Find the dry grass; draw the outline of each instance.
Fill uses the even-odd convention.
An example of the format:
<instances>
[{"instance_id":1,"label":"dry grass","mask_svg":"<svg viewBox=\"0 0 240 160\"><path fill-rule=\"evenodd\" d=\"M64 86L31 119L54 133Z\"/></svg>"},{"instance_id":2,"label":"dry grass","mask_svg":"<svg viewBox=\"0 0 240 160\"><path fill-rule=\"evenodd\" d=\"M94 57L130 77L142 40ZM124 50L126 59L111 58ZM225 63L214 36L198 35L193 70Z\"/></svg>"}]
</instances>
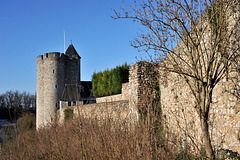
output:
<instances>
[{"instance_id":1,"label":"dry grass","mask_svg":"<svg viewBox=\"0 0 240 160\"><path fill-rule=\"evenodd\" d=\"M174 154L172 149L170 147L163 144L163 138L156 132L151 131L144 125L136 125L134 130L130 130L122 124L118 124L109 120L105 121L100 127L96 121L97 120L92 121L84 119L68 120L63 126L54 126L36 131L28 131L18 137L14 140L4 145L2 149L0 157L5 160L24 159L47 159L51 160L56 159L104 159L104 160L109 159L172 159Z\"/></svg>"}]
</instances>

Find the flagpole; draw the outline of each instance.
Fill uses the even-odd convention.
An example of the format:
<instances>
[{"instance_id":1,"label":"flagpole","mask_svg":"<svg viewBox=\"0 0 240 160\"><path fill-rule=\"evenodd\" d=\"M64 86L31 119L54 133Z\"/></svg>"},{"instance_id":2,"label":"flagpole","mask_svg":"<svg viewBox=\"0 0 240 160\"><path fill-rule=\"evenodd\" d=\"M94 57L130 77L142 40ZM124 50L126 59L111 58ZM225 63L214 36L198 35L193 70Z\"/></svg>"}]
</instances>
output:
<instances>
[{"instance_id":1,"label":"flagpole","mask_svg":"<svg viewBox=\"0 0 240 160\"><path fill-rule=\"evenodd\" d=\"M64 55L66 50L65 49L65 29L64 32Z\"/></svg>"}]
</instances>

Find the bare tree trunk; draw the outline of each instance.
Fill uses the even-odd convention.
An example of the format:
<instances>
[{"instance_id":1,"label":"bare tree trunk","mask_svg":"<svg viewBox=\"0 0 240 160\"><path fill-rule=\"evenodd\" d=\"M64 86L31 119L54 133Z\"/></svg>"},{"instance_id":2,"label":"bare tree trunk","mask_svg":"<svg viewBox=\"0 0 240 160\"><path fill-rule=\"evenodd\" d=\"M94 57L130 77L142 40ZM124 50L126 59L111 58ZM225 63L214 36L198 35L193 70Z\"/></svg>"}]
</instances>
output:
<instances>
[{"instance_id":1,"label":"bare tree trunk","mask_svg":"<svg viewBox=\"0 0 240 160\"><path fill-rule=\"evenodd\" d=\"M211 159L215 159L215 155L212 147L210 137L209 132L208 117L207 119L205 115L201 115L203 116L200 116L201 125L202 133L203 142L203 146L206 152L207 157Z\"/></svg>"},{"instance_id":2,"label":"bare tree trunk","mask_svg":"<svg viewBox=\"0 0 240 160\"><path fill-rule=\"evenodd\" d=\"M11 114L11 109L8 105L8 110L10 121L12 121L13 120Z\"/></svg>"},{"instance_id":3,"label":"bare tree trunk","mask_svg":"<svg viewBox=\"0 0 240 160\"><path fill-rule=\"evenodd\" d=\"M201 90L199 94L200 94L199 96L201 100L200 101L199 108L200 106L199 115L201 126L202 133L203 145L203 149L205 150L206 154L207 157L211 159L215 159L215 155L212 147L209 130L209 126L208 122L209 118L209 111L211 102L212 94L212 89L207 89L207 87L206 83L204 83L200 85Z\"/></svg>"}]
</instances>

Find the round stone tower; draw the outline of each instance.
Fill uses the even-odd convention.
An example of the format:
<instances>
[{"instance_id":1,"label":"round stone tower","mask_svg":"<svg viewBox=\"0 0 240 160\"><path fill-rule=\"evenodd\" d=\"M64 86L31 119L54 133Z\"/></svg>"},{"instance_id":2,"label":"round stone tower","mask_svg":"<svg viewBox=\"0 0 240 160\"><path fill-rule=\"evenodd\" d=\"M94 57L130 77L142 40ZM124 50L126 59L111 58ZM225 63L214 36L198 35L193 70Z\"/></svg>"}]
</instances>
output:
<instances>
[{"instance_id":1,"label":"round stone tower","mask_svg":"<svg viewBox=\"0 0 240 160\"><path fill-rule=\"evenodd\" d=\"M37 57L37 96L36 100L37 105L36 122L36 128L44 127L52 122L56 119L56 112L59 106L59 99L61 98L64 88L66 84L75 84L80 85L80 60L81 58L76 51L72 44L70 44L65 54L57 52L51 52L41 55Z\"/></svg>"},{"instance_id":2,"label":"round stone tower","mask_svg":"<svg viewBox=\"0 0 240 160\"><path fill-rule=\"evenodd\" d=\"M37 61L37 120L36 122L37 128L44 126L51 123L55 118L56 116L56 111L58 107L59 100L63 91L64 87L64 55L60 56L60 52L49 52L51 53L46 53L43 58L43 56L38 56Z\"/></svg>"}]
</instances>

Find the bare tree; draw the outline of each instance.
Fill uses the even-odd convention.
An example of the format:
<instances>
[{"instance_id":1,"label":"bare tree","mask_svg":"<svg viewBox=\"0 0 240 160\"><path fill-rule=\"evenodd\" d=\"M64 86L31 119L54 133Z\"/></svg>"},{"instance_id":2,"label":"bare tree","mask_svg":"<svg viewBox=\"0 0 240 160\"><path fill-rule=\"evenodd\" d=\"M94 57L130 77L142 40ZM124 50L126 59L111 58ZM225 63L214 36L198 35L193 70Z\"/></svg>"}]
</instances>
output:
<instances>
[{"instance_id":1,"label":"bare tree","mask_svg":"<svg viewBox=\"0 0 240 160\"><path fill-rule=\"evenodd\" d=\"M13 104L14 114L14 119L15 121L20 117L19 112L20 110L21 112L23 108L22 101L22 93L18 92L20 91L15 91L14 94Z\"/></svg>"},{"instance_id":2,"label":"bare tree","mask_svg":"<svg viewBox=\"0 0 240 160\"><path fill-rule=\"evenodd\" d=\"M11 111L13 107L14 95L13 91L5 91L7 92L3 95L5 99L6 106L8 109L9 115L11 122L13 119L11 113Z\"/></svg>"},{"instance_id":3,"label":"bare tree","mask_svg":"<svg viewBox=\"0 0 240 160\"><path fill-rule=\"evenodd\" d=\"M22 94L23 100L24 109L25 108L30 108L31 102L30 98L30 94L24 91Z\"/></svg>"},{"instance_id":4,"label":"bare tree","mask_svg":"<svg viewBox=\"0 0 240 160\"><path fill-rule=\"evenodd\" d=\"M227 76L231 65L231 60L234 56L239 55L239 51L233 47L235 42L239 40L239 35L234 34L235 27L239 27L239 10L233 10L233 7L239 6L238 0L144 0L136 2L132 5L125 4L125 8L121 8L121 11L114 10L115 14L114 19L130 19L144 27L146 29L135 39L131 42L132 46L142 51L147 52L151 60L155 60L165 65L170 72L176 73L186 82L194 97L196 106L193 106L198 114L201 124L203 143L206 153L209 158L214 159L215 157L209 134L209 126L208 122L213 90L220 80Z\"/></svg>"},{"instance_id":5,"label":"bare tree","mask_svg":"<svg viewBox=\"0 0 240 160\"><path fill-rule=\"evenodd\" d=\"M1 108L3 112L4 108L8 110L9 117L11 121L13 120L17 121L16 120L22 116L24 112L30 112L35 113L36 107L36 95L25 92L14 91L10 90L11 91L6 91L5 93L0 95L0 110Z\"/></svg>"},{"instance_id":6,"label":"bare tree","mask_svg":"<svg viewBox=\"0 0 240 160\"><path fill-rule=\"evenodd\" d=\"M5 101L4 95L0 95L0 107L1 109L5 107L6 106Z\"/></svg>"},{"instance_id":7,"label":"bare tree","mask_svg":"<svg viewBox=\"0 0 240 160\"><path fill-rule=\"evenodd\" d=\"M31 96L31 104L32 112L34 112L35 114L36 110L36 93L32 95Z\"/></svg>"},{"instance_id":8,"label":"bare tree","mask_svg":"<svg viewBox=\"0 0 240 160\"><path fill-rule=\"evenodd\" d=\"M22 103L23 107L22 108L24 112L28 112L30 111L34 112L36 108L36 95L34 94L27 93L25 90L22 94Z\"/></svg>"}]
</instances>

